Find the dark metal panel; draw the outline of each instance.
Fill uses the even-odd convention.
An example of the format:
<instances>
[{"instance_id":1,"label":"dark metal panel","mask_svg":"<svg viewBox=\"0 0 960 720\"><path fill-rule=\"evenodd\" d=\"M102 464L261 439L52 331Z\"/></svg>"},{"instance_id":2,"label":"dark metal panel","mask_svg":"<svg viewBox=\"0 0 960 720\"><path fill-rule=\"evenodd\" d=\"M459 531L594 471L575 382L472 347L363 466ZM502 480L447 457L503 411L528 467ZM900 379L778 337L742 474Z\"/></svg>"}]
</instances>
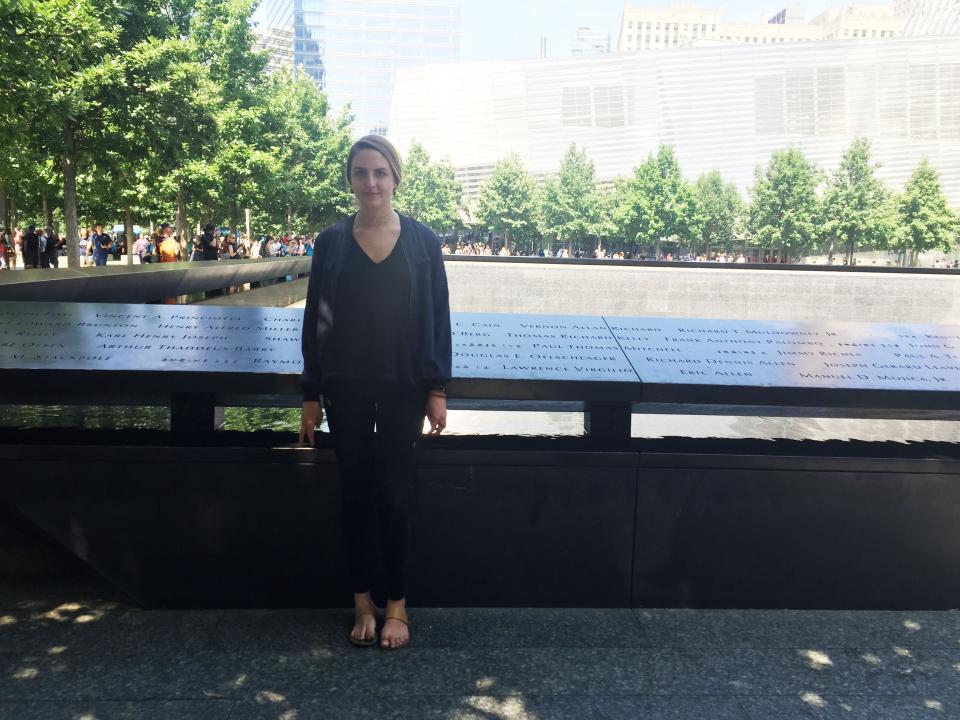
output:
<instances>
[{"instance_id":1,"label":"dark metal panel","mask_svg":"<svg viewBox=\"0 0 960 720\"><path fill-rule=\"evenodd\" d=\"M509 451L491 443L471 449L424 449L415 497L411 602L435 605L562 605L934 609L960 606L960 579L954 571L960 558L960 461L954 459L795 456L650 454L638 455L555 451ZM335 464L331 451L288 447L151 447L147 446L1 445L0 498L147 607L333 606L350 601L340 546Z\"/></svg>"},{"instance_id":2,"label":"dark metal panel","mask_svg":"<svg viewBox=\"0 0 960 720\"><path fill-rule=\"evenodd\" d=\"M638 456L635 452L595 452L589 451L514 449L503 448L502 438L490 438L485 447L457 449L443 449L443 445L420 450L419 461L423 466L455 466L496 467L503 466L515 468L529 465L547 467L586 468L637 468ZM422 446L433 445L433 442L422 442Z\"/></svg>"},{"instance_id":3,"label":"dark metal panel","mask_svg":"<svg viewBox=\"0 0 960 720\"><path fill-rule=\"evenodd\" d=\"M351 597L342 566L334 464L285 464L281 466L231 463L229 451L206 449L219 463L186 463L171 449L165 462L54 461L23 460L9 463L4 468L22 481L4 484L5 497L25 516L145 607L268 607L343 606Z\"/></svg>"},{"instance_id":4,"label":"dark metal panel","mask_svg":"<svg viewBox=\"0 0 960 720\"><path fill-rule=\"evenodd\" d=\"M350 598L340 539L336 470L329 451L318 452L316 463L296 462L313 451L251 453L231 448L90 448L63 448L55 455L36 456L37 447L22 446L12 455L5 447L3 497L36 525L146 607L202 607L343 606ZM625 606L629 600L636 470L593 454L594 464L564 465L494 464L479 450L456 466L423 462L415 495L410 600L418 604L504 604ZM49 459L73 454L70 461Z\"/></svg>"},{"instance_id":5,"label":"dark metal panel","mask_svg":"<svg viewBox=\"0 0 960 720\"><path fill-rule=\"evenodd\" d=\"M954 571L960 561L960 483L956 474L831 472L782 469L662 468L641 469L638 487L633 606L731 607L736 608L946 609L960 607L960 576Z\"/></svg>"},{"instance_id":6,"label":"dark metal panel","mask_svg":"<svg viewBox=\"0 0 960 720\"><path fill-rule=\"evenodd\" d=\"M893 457L882 455L875 457L859 457L851 447L846 454L831 447L826 443L811 441L813 455L770 455L683 453L642 452L639 456L639 464L642 473L651 468L722 470L744 470L765 472L784 471L805 471L829 474L855 472L862 474L873 473L903 473L912 475L933 474L951 474L960 476L960 457ZM884 448L889 454L897 451L892 443L884 443ZM954 450L960 454L960 444Z\"/></svg>"},{"instance_id":7,"label":"dark metal panel","mask_svg":"<svg viewBox=\"0 0 960 720\"><path fill-rule=\"evenodd\" d=\"M411 597L417 604L440 605L626 606L629 596L635 477L635 470L604 467L485 466L464 464L460 467L421 465L414 523L414 553L411 574Z\"/></svg>"}]
</instances>

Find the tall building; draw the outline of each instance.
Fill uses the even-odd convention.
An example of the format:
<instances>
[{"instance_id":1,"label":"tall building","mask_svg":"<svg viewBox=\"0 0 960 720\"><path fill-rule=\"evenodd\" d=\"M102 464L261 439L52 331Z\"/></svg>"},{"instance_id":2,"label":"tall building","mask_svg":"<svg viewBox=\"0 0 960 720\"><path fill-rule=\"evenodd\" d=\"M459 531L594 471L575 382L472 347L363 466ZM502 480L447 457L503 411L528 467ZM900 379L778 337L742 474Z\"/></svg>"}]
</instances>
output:
<instances>
[{"instance_id":1,"label":"tall building","mask_svg":"<svg viewBox=\"0 0 960 720\"><path fill-rule=\"evenodd\" d=\"M434 156L451 162L468 192L475 192L496 162L515 152L535 176L556 173L571 142L584 149L593 161L600 182L627 175L661 144L673 145L684 173L692 179L715 168L744 192L753 184L755 166L768 163L772 151L794 145L826 171L836 168L843 150L857 137L869 138L880 176L891 189L900 189L923 157L936 167L951 205L960 208L960 36L862 38L820 42L697 47L669 52L612 54L595 57L426 66L397 72L390 136L404 153L414 138Z\"/></svg>"},{"instance_id":2,"label":"tall building","mask_svg":"<svg viewBox=\"0 0 960 720\"><path fill-rule=\"evenodd\" d=\"M609 53L611 48L609 33L589 27L578 27L574 39L571 44L571 55L576 56L593 55Z\"/></svg>"},{"instance_id":3,"label":"tall building","mask_svg":"<svg viewBox=\"0 0 960 720\"><path fill-rule=\"evenodd\" d=\"M394 72L398 68L441 62L456 62L460 57L461 0L266 0L260 13L262 46L272 51L271 67L294 66L302 69L326 91L335 113L349 103L354 119L354 131L358 136L372 132L385 134L389 125Z\"/></svg>"},{"instance_id":4,"label":"tall building","mask_svg":"<svg viewBox=\"0 0 960 720\"><path fill-rule=\"evenodd\" d=\"M618 48L619 52L626 52L719 44L766 44L804 42L820 40L877 37L893 37L901 34L906 20L894 12L893 6L863 5L852 5L826 11L809 22L805 21L801 6L796 3L789 5L765 22L747 23L722 22L720 9L705 9L690 5L667 7L653 7L626 5L622 17Z\"/></svg>"},{"instance_id":5,"label":"tall building","mask_svg":"<svg viewBox=\"0 0 960 720\"><path fill-rule=\"evenodd\" d=\"M803 24L805 15L802 4L798 3L792 3L779 11L779 12L767 21L770 24Z\"/></svg>"},{"instance_id":6,"label":"tall building","mask_svg":"<svg viewBox=\"0 0 960 720\"><path fill-rule=\"evenodd\" d=\"M894 0L894 10L896 14L907 18L904 30L905 35L960 34L960 0Z\"/></svg>"},{"instance_id":7,"label":"tall building","mask_svg":"<svg viewBox=\"0 0 960 720\"><path fill-rule=\"evenodd\" d=\"M903 34L905 19L895 13L893 5L855 5L827 9L812 21L822 28L823 39L828 40L855 38L884 38Z\"/></svg>"},{"instance_id":8,"label":"tall building","mask_svg":"<svg viewBox=\"0 0 960 720\"><path fill-rule=\"evenodd\" d=\"M260 39L261 49L270 49L270 54L267 68L270 73L282 67L291 67L294 61L295 34L294 7L292 2L269 2L262 8L266 15L260 25Z\"/></svg>"}]
</instances>

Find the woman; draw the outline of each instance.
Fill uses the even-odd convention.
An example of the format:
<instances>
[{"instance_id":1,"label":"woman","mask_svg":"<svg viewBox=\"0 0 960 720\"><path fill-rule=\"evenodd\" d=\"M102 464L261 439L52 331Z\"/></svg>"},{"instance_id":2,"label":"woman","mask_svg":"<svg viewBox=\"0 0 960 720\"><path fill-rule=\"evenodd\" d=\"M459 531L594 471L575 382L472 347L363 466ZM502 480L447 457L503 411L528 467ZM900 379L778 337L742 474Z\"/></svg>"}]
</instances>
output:
<instances>
[{"instance_id":1,"label":"woman","mask_svg":"<svg viewBox=\"0 0 960 720\"><path fill-rule=\"evenodd\" d=\"M387 576L387 608L380 635L382 648L400 648L409 642L405 579L408 539L408 496L415 472L415 444L422 431L424 415L430 420L430 435L439 435L446 426L446 384L451 374L451 337L447 283L438 237L426 226L393 210L392 199L401 180L401 164L395 148L381 136L364 136L351 147L346 164L346 176L357 201L358 212L322 232L315 242L303 327L303 404L300 437L314 441L314 431L326 411L339 468L342 521L354 594L355 623L349 639L357 646L376 644L378 611L371 598L370 557L379 539ZM370 525L373 507L379 516L380 533Z\"/></svg>"}]
</instances>

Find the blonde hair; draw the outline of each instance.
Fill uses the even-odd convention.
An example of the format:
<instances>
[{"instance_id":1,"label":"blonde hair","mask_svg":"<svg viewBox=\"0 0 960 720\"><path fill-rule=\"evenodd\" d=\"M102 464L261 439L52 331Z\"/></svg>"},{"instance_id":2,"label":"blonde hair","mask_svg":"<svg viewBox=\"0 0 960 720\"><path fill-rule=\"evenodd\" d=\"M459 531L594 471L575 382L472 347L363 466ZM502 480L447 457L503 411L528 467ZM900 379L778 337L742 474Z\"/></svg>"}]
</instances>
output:
<instances>
[{"instance_id":1,"label":"blonde hair","mask_svg":"<svg viewBox=\"0 0 960 720\"><path fill-rule=\"evenodd\" d=\"M357 140L351 147L345 164L345 178L349 187L352 168L352 163L355 157L361 150L370 149L377 151L385 158L390 168L397 186L401 183L402 171L402 165L399 154L394 146L384 137L377 135L367 135Z\"/></svg>"}]
</instances>

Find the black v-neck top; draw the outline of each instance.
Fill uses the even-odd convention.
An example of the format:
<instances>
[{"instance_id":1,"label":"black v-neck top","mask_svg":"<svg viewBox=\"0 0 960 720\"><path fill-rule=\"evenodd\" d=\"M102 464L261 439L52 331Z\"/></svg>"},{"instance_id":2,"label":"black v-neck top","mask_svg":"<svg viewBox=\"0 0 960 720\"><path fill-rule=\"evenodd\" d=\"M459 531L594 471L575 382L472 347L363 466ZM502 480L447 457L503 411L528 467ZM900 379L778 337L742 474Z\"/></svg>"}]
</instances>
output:
<instances>
[{"instance_id":1,"label":"black v-neck top","mask_svg":"<svg viewBox=\"0 0 960 720\"><path fill-rule=\"evenodd\" d=\"M335 316L330 339L325 345L322 365L324 381L351 380L386 383L416 384L411 351L410 304L410 280L408 266L399 237L390 254L379 263L374 263L358 244L351 230L348 236L348 246L336 291Z\"/></svg>"}]
</instances>

